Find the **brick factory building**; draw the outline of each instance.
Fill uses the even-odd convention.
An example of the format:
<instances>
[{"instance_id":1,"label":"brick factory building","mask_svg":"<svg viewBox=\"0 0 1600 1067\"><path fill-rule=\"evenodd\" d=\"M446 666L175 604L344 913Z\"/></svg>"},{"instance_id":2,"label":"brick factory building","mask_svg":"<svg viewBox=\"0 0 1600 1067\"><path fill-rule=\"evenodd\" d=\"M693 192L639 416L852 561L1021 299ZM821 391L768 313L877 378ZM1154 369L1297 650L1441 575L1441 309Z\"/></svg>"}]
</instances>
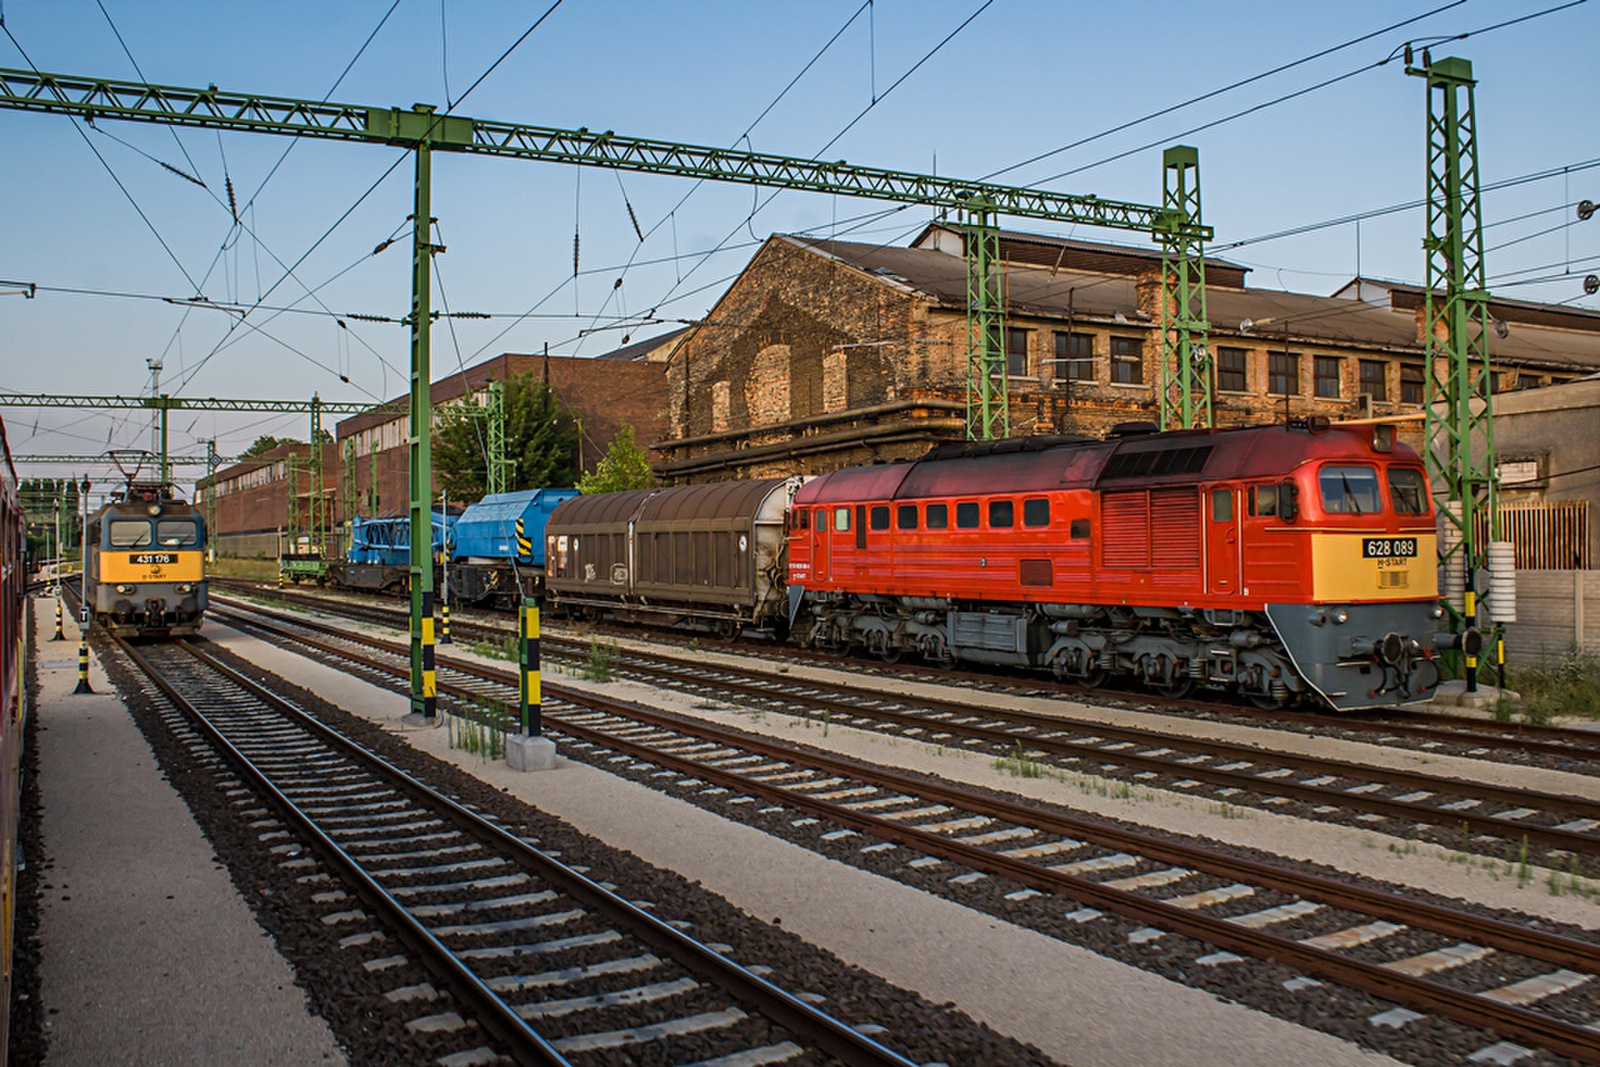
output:
<instances>
[{"instance_id":1,"label":"brick factory building","mask_svg":"<svg viewBox=\"0 0 1600 1067\"><path fill-rule=\"evenodd\" d=\"M819 471L921 455L930 445L964 436L967 384L966 268L960 231L934 223L906 248L776 235L768 240L706 318L675 347L668 368L672 438L657 444L663 478L689 482ZM1012 434L1103 433L1117 422L1156 419L1159 373L1160 251L1008 232L1000 235ZM1208 257L1206 275L1218 426L1276 422L1286 415L1325 414L1334 419L1419 413L1425 395L1420 288L1359 278L1330 297L1247 288L1244 266ZM1560 383L1600 369L1600 313L1497 299L1490 306L1499 327L1490 343L1500 389Z\"/></svg>"},{"instance_id":2,"label":"brick factory building","mask_svg":"<svg viewBox=\"0 0 1600 1067\"><path fill-rule=\"evenodd\" d=\"M506 353L434 381L430 394L435 409L470 394L485 396L488 383L530 372L546 382L583 423L581 469L592 470L611 444L623 420L632 425L641 446L667 436L665 378L666 356L685 331L679 330L593 359ZM291 451L300 470L296 492L303 499L312 491L305 467L310 447L303 442L279 446L257 458L217 471L217 528L219 552L225 555L267 557L277 555L279 532L287 525ZM340 500L346 442L354 444L356 499L371 499L374 448L376 452L377 515L401 515L409 509L408 405L401 395L375 412L348 417L336 424L335 442L323 445L323 495L331 522L342 523L346 517ZM204 480L197 486L196 501L202 501L209 485Z\"/></svg>"}]
</instances>

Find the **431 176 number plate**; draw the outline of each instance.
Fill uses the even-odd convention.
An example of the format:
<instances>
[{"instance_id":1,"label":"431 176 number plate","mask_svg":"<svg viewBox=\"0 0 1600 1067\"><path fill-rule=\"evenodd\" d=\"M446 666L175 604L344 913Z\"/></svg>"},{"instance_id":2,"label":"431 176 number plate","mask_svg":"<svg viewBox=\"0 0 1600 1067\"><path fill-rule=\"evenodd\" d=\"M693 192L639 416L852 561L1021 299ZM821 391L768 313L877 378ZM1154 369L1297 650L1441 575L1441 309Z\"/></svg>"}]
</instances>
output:
<instances>
[{"instance_id":1,"label":"431 176 number plate","mask_svg":"<svg viewBox=\"0 0 1600 1067\"><path fill-rule=\"evenodd\" d=\"M1363 557L1368 559L1377 558L1416 558L1418 549L1416 537L1401 537L1397 538L1363 538Z\"/></svg>"},{"instance_id":2,"label":"431 176 number plate","mask_svg":"<svg viewBox=\"0 0 1600 1067\"><path fill-rule=\"evenodd\" d=\"M177 553L163 552L154 552L152 553L130 553L129 562L135 565L162 565L173 564L178 561Z\"/></svg>"}]
</instances>

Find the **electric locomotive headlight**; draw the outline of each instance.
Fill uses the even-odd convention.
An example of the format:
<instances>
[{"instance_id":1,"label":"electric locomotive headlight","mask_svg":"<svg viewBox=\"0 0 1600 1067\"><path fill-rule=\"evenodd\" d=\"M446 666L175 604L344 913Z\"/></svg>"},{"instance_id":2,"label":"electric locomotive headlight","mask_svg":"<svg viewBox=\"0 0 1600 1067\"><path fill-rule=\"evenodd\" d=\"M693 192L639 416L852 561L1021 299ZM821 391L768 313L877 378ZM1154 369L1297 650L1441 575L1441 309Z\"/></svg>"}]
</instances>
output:
<instances>
[{"instance_id":1,"label":"electric locomotive headlight","mask_svg":"<svg viewBox=\"0 0 1600 1067\"><path fill-rule=\"evenodd\" d=\"M157 516L161 514L161 506L157 504L151 504L147 509L148 514L152 516Z\"/></svg>"},{"instance_id":2,"label":"electric locomotive headlight","mask_svg":"<svg viewBox=\"0 0 1600 1067\"><path fill-rule=\"evenodd\" d=\"M1430 613L1431 617L1435 619L1442 619L1445 615L1445 607L1441 604L1436 604L1432 609Z\"/></svg>"},{"instance_id":3,"label":"electric locomotive headlight","mask_svg":"<svg viewBox=\"0 0 1600 1067\"><path fill-rule=\"evenodd\" d=\"M175 591L179 594L185 594L190 593L193 589L193 585L188 583L182 583L175 586Z\"/></svg>"},{"instance_id":4,"label":"electric locomotive headlight","mask_svg":"<svg viewBox=\"0 0 1600 1067\"><path fill-rule=\"evenodd\" d=\"M1347 622L1349 618L1349 614L1346 610L1341 608L1335 611L1332 616L1333 621L1337 624L1343 624Z\"/></svg>"},{"instance_id":5,"label":"electric locomotive headlight","mask_svg":"<svg viewBox=\"0 0 1600 1067\"><path fill-rule=\"evenodd\" d=\"M136 590L136 586L131 584L120 584L115 586L115 590L118 594L125 595L133 594Z\"/></svg>"}]
</instances>

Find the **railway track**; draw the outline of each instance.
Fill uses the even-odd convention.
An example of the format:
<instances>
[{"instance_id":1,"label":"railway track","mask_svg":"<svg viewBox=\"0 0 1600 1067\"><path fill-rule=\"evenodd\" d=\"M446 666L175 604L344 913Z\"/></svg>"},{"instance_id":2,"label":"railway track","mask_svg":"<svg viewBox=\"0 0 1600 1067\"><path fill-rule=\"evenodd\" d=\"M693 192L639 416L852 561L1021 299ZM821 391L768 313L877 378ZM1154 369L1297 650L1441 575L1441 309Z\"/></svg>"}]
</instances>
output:
<instances>
[{"instance_id":1,"label":"railway track","mask_svg":"<svg viewBox=\"0 0 1600 1067\"><path fill-rule=\"evenodd\" d=\"M1600 764L1600 730L1573 729L1526 722L1506 722L1431 711L1424 712L1398 708L1380 713L1357 715L1323 714L1302 709L1268 710L1237 702L1200 702L1196 697L1173 699L1151 691L1110 688L1091 690L1038 677L1014 677L1001 672L967 673L902 661L891 668L865 659L847 659L853 671L898 679L909 677L943 685L970 686L981 690L1033 697L1062 697L1185 714L1201 713L1281 729L1291 729L1384 744L1408 743L1427 751L1450 745L1476 757L1533 755L1571 764ZM286 601L327 606L332 600L339 612L402 629L407 628L407 612L378 603L357 601L298 590L276 590L240 580L215 579L213 583L255 596L275 596ZM512 623L485 622L459 612L451 623L461 637L493 640L515 635ZM784 646L785 662L807 662L823 667L838 667L840 656ZM728 651L763 657L770 651L750 642L728 641ZM635 636L635 631L619 630L618 635Z\"/></svg>"},{"instance_id":2,"label":"railway track","mask_svg":"<svg viewBox=\"0 0 1600 1067\"><path fill-rule=\"evenodd\" d=\"M1282 988L1305 997L1326 986L1358 990L1394 1007L1373 1017L1377 1024L1402 1026L1422 1013L1581 1061L1600 1062L1600 1033L1588 1026L1600 1005L1594 975L1600 972L1600 947L1589 940L1288 869L1016 802L766 740L547 681L546 726L568 737L567 751L592 750L597 764L623 765L676 795L713 800L814 836L816 844L860 841L860 855L915 854L903 868L924 872L939 865L947 890L959 898L993 877L1013 886L1003 899L1023 907L1035 899L1072 904L1065 921L1084 925L1113 916L1129 925L1128 942L1147 945L1172 934L1193 940L1187 966L1201 973L1254 960L1283 969ZM330 633L310 620L255 617L239 623L375 672L393 683L407 675L403 646L364 635ZM506 702L515 690L515 673L439 658L440 693L469 702Z\"/></svg>"},{"instance_id":3,"label":"railway track","mask_svg":"<svg viewBox=\"0 0 1600 1067\"><path fill-rule=\"evenodd\" d=\"M348 946L394 936L446 987L461 1012L439 1010L432 987L395 991L420 1005L415 1031L464 1034L463 1062L490 1062L498 1054L525 1064L614 1063L617 1056L643 1056L657 1063L725 1058L743 1064L829 1061L906 1066L911 1062L712 949L361 748L263 686L196 647L181 643L136 648L117 641L118 649L173 706L173 728L223 755L250 790L269 805L274 817L260 820L262 836L293 870L326 864L338 878L321 896L330 909L323 922L350 928ZM492 1037L493 1047L473 1044L483 1039L474 1022Z\"/></svg>"},{"instance_id":4,"label":"railway track","mask_svg":"<svg viewBox=\"0 0 1600 1067\"><path fill-rule=\"evenodd\" d=\"M912 740L1044 762L1066 772L1115 777L1198 796L1202 789L1221 801L1276 807L1295 802L1306 818L1339 820L1404 837L1424 827L1462 851L1493 845L1506 855L1533 849L1541 857L1600 872L1600 801L1279 751L1149 728L1076 723L1055 716L924 695L909 699L877 687L840 681L809 682L779 673L756 673L720 666L700 657L652 653L649 657L625 656L620 666L626 675L695 694L747 705L754 702L780 713L813 715L841 725L892 732ZM585 658L589 644L575 639L545 636L540 647L547 652ZM352 615L390 626L396 613L360 608Z\"/></svg>"}]
</instances>

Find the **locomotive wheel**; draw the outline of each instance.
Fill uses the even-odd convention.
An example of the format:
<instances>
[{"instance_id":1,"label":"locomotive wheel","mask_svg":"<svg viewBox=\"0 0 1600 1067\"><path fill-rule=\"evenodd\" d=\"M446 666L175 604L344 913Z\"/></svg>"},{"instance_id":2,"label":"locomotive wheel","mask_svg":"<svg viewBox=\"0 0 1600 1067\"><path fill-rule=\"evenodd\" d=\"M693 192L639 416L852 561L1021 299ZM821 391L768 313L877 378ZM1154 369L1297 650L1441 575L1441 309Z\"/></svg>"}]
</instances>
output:
<instances>
[{"instance_id":1,"label":"locomotive wheel","mask_svg":"<svg viewBox=\"0 0 1600 1067\"><path fill-rule=\"evenodd\" d=\"M1170 699L1181 699L1193 692L1195 685L1193 678L1185 676L1175 680L1170 684L1159 684L1154 687L1159 694Z\"/></svg>"},{"instance_id":2,"label":"locomotive wheel","mask_svg":"<svg viewBox=\"0 0 1600 1067\"><path fill-rule=\"evenodd\" d=\"M1081 675L1071 677L1070 681L1081 688L1091 690L1103 687L1109 679L1109 672L1104 669L1093 669Z\"/></svg>"},{"instance_id":3,"label":"locomotive wheel","mask_svg":"<svg viewBox=\"0 0 1600 1067\"><path fill-rule=\"evenodd\" d=\"M895 664L899 662L902 652L900 648L892 646L886 645L877 652L881 660L887 664Z\"/></svg>"},{"instance_id":4,"label":"locomotive wheel","mask_svg":"<svg viewBox=\"0 0 1600 1067\"><path fill-rule=\"evenodd\" d=\"M1286 707L1289 701L1287 696L1278 697L1269 693L1251 692L1248 696L1252 704L1261 709L1272 711L1281 710Z\"/></svg>"}]
</instances>

